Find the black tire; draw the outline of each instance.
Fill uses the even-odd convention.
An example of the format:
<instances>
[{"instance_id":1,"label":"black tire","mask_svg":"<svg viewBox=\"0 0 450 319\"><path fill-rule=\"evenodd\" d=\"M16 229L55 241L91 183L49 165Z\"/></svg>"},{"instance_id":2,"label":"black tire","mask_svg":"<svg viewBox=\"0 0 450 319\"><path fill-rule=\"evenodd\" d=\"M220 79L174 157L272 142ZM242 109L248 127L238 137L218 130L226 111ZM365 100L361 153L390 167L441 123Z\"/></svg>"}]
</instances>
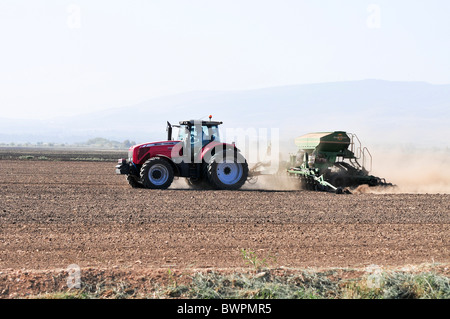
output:
<instances>
[{"instance_id":1,"label":"black tire","mask_svg":"<svg viewBox=\"0 0 450 319\"><path fill-rule=\"evenodd\" d=\"M137 177L133 175L127 175L127 178L126 178L129 185L133 188L142 188L144 187L142 183L139 182Z\"/></svg>"},{"instance_id":2,"label":"black tire","mask_svg":"<svg viewBox=\"0 0 450 319\"><path fill-rule=\"evenodd\" d=\"M208 182L202 179L192 178L186 178L186 181L190 188L197 190L202 190L210 188Z\"/></svg>"},{"instance_id":3,"label":"black tire","mask_svg":"<svg viewBox=\"0 0 450 319\"><path fill-rule=\"evenodd\" d=\"M304 176L300 176L300 189L307 190L308 190L308 186L306 178Z\"/></svg>"},{"instance_id":4,"label":"black tire","mask_svg":"<svg viewBox=\"0 0 450 319\"><path fill-rule=\"evenodd\" d=\"M213 189L228 190L236 190L243 186L247 179L248 175L248 164L244 157L240 153L236 153L232 151L225 152L220 152L214 155L206 166L206 179Z\"/></svg>"},{"instance_id":5,"label":"black tire","mask_svg":"<svg viewBox=\"0 0 450 319\"><path fill-rule=\"evenodd\" d=\"M380 185L380 181L376 178L371 178L368 183L368 185L372 187Z\"/></svg>"},{"instance_id":6,"label":"black tire","mask_svg":"<svg viewBox=\"0 0 450 319\"><path fill-rule=\"evenodd\" d=\"M174 176L174 172L172 167L170 163L166 160L162 158L158 157L154 157L149 159L143 164L140 172L141 180L143 184L146 188L153 189L166 189L170 186L173 181Z\"/></svg>"},{"instance_id":7,"label":"black tire","mask_svg":"<svg viewBox=\"0 0 450 319\"><path fill-rule=\"evenodd\" d=\"M346 176L339 174L337 174L331 177L329 182L335 187L338 188L343 188L350 185L348 185L348 180Z\"/></svg>"}]
</instances>

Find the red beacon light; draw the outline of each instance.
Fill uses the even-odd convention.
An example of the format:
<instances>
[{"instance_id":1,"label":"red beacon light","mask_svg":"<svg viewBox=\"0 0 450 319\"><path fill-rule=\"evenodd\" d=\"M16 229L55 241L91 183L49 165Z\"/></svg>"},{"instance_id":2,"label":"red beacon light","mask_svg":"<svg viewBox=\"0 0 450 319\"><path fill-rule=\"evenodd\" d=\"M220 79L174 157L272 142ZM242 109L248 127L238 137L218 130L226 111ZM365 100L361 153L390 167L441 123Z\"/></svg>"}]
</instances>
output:
<instances>
[{"instance_id":1,"label":"red beacon light","mask_svg":"<svg viewBox=\"0 0 450 319\"><path fill-rule=\"evenodd\" d=\"M211 122L212 116L212 115L209 115L209 119Z\"/></svg>"}]
</instances>

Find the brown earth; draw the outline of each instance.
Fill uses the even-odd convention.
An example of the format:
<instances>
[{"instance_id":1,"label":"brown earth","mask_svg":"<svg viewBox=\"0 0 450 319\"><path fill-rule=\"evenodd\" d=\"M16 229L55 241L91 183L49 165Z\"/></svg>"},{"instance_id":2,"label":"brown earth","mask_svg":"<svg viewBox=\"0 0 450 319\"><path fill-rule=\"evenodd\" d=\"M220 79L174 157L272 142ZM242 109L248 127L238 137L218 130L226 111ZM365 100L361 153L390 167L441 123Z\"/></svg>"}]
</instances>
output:
<instances>
[{"instance_id":1,"label":"brown earth","mask_svg":"<svg viewBox=\"0 0 450 319\"><path fill-rule=\"evenodd\" d=\"M51 290L63 286L67 275L64 271L72 263L78 265L84 274L114 278L125 275L138 282L139 278L167 279L168 268L174 271L220 269L228 271L249 268L242 255L242 249L255 253L260 261L265 259L272 266L281 269L350 267L361 268L371 265L390 267L450 262L450 194L382 194L360 193L348 195L292 190L245 189L238 191L198 191L188 189L183 179L176 180L169 190L132 189L127 183L124 176L114 175L114 162L102 162L0 160L0 297L11 297Z\"/></svg>"}]
</instances>

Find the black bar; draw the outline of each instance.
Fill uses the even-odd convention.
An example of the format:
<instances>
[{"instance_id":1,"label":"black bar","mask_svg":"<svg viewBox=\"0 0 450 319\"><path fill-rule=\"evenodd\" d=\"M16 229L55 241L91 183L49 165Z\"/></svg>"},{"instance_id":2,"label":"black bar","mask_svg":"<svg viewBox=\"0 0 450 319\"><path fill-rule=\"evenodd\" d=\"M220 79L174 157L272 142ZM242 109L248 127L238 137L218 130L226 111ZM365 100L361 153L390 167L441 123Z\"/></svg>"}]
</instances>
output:
<instances>
[{"instance_id":1,"label":"black bar","mask_svg":"<svg viewBox=\"0 0 450 319\"><path fill-rule=\"evenodd\" d=\"M429 311L433 308L433 314L439 314L440 310L447 310L450 304L449 299L437 300L339 300L320 299L310 300L262 299L256 300L250 299L214 300L186 299L133 299L113 300L97 299L83 300L79 299L63 300L14 299L12 300L0 300L0 306L4 315L10 310L15 317L28 312L32 314L40 313L46 317L54 315L60 317L65 313L82 316L96 314L114 317L124 315L128 318L139 315L148 318L171 317L178 318L288 318L320 317L329 316L334 318L341 315L346 317L378 316L389 316L396 312L403 317L415 315L420 311ZM56 311L60 306L62 311Z\"/></svg>"}]
</instances>

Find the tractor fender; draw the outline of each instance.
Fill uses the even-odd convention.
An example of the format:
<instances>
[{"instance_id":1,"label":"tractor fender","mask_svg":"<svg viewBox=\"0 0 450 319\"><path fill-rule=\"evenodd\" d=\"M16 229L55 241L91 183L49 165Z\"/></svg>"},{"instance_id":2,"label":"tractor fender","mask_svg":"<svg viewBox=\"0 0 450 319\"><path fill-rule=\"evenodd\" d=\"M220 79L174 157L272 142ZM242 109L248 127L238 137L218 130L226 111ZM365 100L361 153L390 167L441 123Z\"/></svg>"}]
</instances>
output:
<instances>
[{"instance_id":1,"label":"tractor fender","mask_svg":"<svg viewBox=\"0 0 450 319\"><path fill-rule=\"evenodd\" d=\"M209 162L212 156L219 152L233 152L233 154L235 154L239 151L234 144L223 143L217 142L211 142L203 148L201 153L199 155L199 159L200 159L207 163Z\"/></svg>"}]
</instances>

